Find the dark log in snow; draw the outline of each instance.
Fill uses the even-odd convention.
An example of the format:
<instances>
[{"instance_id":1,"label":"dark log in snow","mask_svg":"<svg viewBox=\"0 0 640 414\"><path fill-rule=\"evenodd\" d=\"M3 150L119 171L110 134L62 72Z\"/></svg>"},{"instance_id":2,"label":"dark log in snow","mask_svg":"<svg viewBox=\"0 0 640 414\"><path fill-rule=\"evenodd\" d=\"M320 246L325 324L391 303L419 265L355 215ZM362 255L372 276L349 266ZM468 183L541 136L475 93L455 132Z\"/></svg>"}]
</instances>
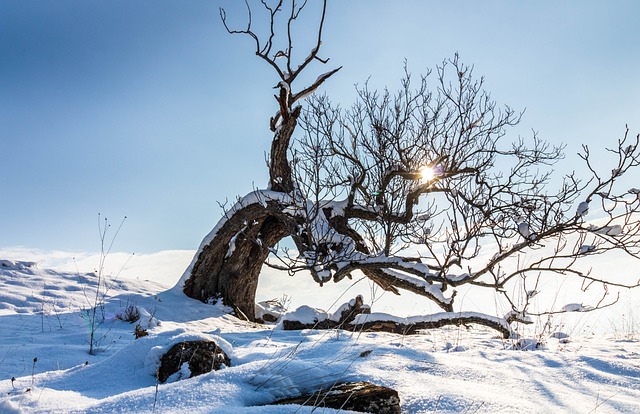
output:
<instances>
[{"instance_id":1,"label":"dark log in snow","mask_svg":"<svg viewBox=\"0 0 640 414\"><path fill-rule=\"evenodd\" d=\"M452 311L423 317L395 318L390 315L386 318L378 316L369 320L363 319L356 320L353 324L348 325L348 329L355 331L382 332L387 332L406 335L416 334L423 330L439 328L446 326L464 326L473 324L485 326L500 332L505 339L509 338L514 334L508 322L504 319L471 312L456 313Z\"/></svg>"},{"instance_id":2,"label":"dark log in snow","mask_svg":"<svg viewBox=\"0 0 640 414\"><path fill-rule=\"evenodd\" d=\"M446 326L464 326L474 324L489 327L501 333L504 338L509 338L514 334L509 323L506 319L475 312L444 312L431 315L417 316L403 318L381 313L370 314L367 307L366 311L356 315L347 323L339 323L331 318L316 318L312 321L308 320L297 320L293 312L288 319L286 314L282 324L283 330L320 329L343 329L351 331L384 332L406 335L416 334L423 330L439 328Z\"/></svg>"},{"instance_id":3,"label":"dark log in snow","mask_svg":"<svg viewBox=\"0 0 640 414\"><path fill-rule=\"evenodd\" d=\"M306 395L298 397L283 399L272 404L278 405L293 404L305 406L322 407L366 413L387 414L401 414L400 399L397 391L383 386L379 386L368 382L355 382L353 383L345 383L338 385Z\"/></svg>"}]
</instances>

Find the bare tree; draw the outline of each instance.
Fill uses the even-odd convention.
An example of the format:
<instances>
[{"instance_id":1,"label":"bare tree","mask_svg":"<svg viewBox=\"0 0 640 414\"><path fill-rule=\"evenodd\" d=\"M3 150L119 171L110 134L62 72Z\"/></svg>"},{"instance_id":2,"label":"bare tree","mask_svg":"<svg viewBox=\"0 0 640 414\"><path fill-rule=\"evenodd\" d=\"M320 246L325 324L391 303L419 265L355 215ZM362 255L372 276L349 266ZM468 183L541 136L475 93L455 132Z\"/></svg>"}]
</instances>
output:
<instances>
[{"instance_id":1,"label":"bare tree","mask_svg":"<svg viewBox=\"0 0 640 414\"><path fill-rule=\"evenodd\" d=\"M315 43L306 57L294 62L292 30L308 2L271 3L261 0L260 6L270 21L262 38L253 30L252 8L248 5L248 26L239 30L229 28L224 10L220 14L229 33L249 36L255 43L256 55L268 63L278 75L278 110L269 123L273 136L269 161L269 189L254 191L238 200L203 243L184 277L184 293L203 301L220 298L247 319L254 320L254 301L258 277L263 264L291 272L308 271L316 282L339 281L359 271L387 291L398 294L405 289L436 303L444 312L417 322L416 328L473 322L493 327L508 336L512 321L529 322L529 299L535 295L539 280L557 275L571 275L584 281L584 289L596 285L602 288L602 300L582 311L606 306L616 299L605 301L609 286L637 287L640 283L622 284L605 275L595 275L577 265L583 258L615 251L640 259L640 190L620 191L617 187L621 177L640 164L639 136L630 137L628 132L606 153L613 156L613 164L603 172L596 167L588 146L580 154L590 174L585 178L573 174L556 178L553 166L563 158L563 147L550 145L535 134L529 139L507 140L506 131L520 121L520 115L508 107L498 107L483 87L483 79L474 79L472 68L461 63L457 55L415 82L406 67L399 92L373 91L366 84L358 90L358 102L346 110L332 104L326 96L311 95L339 68L321 74L316 81L294 93L294 80L315 61L327 64L319 55L327 1L322 2ZM503 317L453 310L457 287L466 285L498 292L513 309ZM292 256L273 249L284 237L293 238L297 252ZM597 222L587 221L587 212L599 205L605 215ZM525 301L514 300L512 284L520 286Z\"/></svg>"}]
</instances>

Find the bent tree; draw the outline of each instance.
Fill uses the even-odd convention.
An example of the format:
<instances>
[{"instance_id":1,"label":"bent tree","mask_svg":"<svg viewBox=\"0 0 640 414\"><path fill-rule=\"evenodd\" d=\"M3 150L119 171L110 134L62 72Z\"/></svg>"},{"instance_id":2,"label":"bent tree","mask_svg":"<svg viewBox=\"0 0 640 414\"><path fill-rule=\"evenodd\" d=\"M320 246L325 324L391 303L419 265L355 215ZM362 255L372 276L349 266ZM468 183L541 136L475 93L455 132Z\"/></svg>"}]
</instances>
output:
<instances>
[{"instance_id":1,"label":"bent tree","mask_svg":"<svg viewBox=\"0 0 640 414\"><path fill-rule=\"evenodd\" d=\"M277 111L268 124L273 135L268 162L269 188L254 191L238 199L203 242L181 281L184 293L203 302L221 299L241 317L255 321L255 295L260 271L265 264L291 273L305 270L317 283L338 282L358 271L385 290L397 294L407 290L437 304L443 311L430 318L417 319L412 327L428 327L466 323L480 323L510 334L510 322L530 322L530 300L547 277L570 276L582 281L583 290L600 288L602 295L594 304L564 311L597 309L615 302L615 297L607 298L610 286L633 288L640 283L622 283L609 276L596 274L578 265L587 258L618 251L633 258L640 258L640 189L619 189L623 177L640 164L639 138L628 133L599 155L597 165L589 148L584 145L580 154L589 176L555 175L553 166L563 158L564 147L551 145L534 134L530 139L509 139L506 132L520 121L520 115L507 106L500 108L483 88L483 79L474 79L472 68L460 62L458 55L416 80L406 69L398 92L371 90L367 84L357 89L358 102L345 110L325 97L314 94L340 67L322 72L315 80L299 88L301 74L329 62L320 55L327 0L318 8L314 41L300 57L294 52L301 48L292 35L308 2L274 2L261 1L256 11L248 5L247 25L232 29L222 8L219 13L228 32L252 39L256 55L271 67L277 78ZM503 317L463 311L455 306L457 289L464 286L493 291L512 309ZM290 237L295 244L295 253L276 248L281 240ZM267 17L263 35L255 27L255 12ZM612 164L601 169L606 154Z\"/></svg>"}]
</instances>

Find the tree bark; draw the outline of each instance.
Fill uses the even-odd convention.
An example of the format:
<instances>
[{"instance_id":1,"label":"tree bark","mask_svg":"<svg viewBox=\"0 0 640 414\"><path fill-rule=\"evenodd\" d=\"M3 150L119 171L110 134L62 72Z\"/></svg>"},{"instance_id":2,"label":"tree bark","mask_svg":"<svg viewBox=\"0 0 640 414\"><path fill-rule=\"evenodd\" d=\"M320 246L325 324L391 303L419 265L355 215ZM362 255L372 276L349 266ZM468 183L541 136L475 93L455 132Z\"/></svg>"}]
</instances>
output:
<instances>
[{"instance_id":1,"label":"tree bark","mask_svg":"<svg viewBox=\"0 0 640 414\"><path fill-rule=\"evenodd\" d=\"M287 193L293 191L292 173L287 154L289 149L290 141L297 124L297 120L301 111L301 106L296 106L290 114L289 108L285 106L283 102L288 102L288 98L284 96L288 91L282 87L280 100L281 106L285 109L280 109L287 115L281 115L282 120L280 125L274 128L275 135L271 145L269 170L270 178L270 188L273 190Z\"/></svg>"},{"instance_id":2,"label":"tree bark","mask_svg":"<svg viewBox=\"0 0 640 414\"><path fill-rule=\"evenodd\" d=\"M504 339L509 339L513 334L507 320L500 321L495 318L487 317L483 317L480 315L466 315L453 313L447 318L403 323L393 320L373 320L358 324L351 322L346 324L342 324L328 319L312 323L303 323L293 320L283 320L283 330L324 329L342 329L355 332L385 332L406 335L413 335L418 333L423 330L441 328L445 326L466 326L471 324L475 324L488 327L501 333Z\"/></svg>"},{"instance_id":3,"label":"tree bark","mask_svg":"<svg viewBox=\"0 0 640 414\"><path fill-rule=\"evenodd\" d=\"M269 248L285 237L289 235L288 224L276 213L279 209L274 202L268 202L266 207L259 203L250 205L239 210L227 219L210 242L202 248L189 277L186 281L183 290L186 295L204 302L223 299L224 304L233 308L239 318L255 321L255 298L259 275L263 264L270 252Z\"/></svg>"},{"instance_id":4,"label":"tree bark","mask_svg":"<svg viewBox=\"0 0 640 414\"><path fill-rule=\"evenodd\" d=\"M399 323L395 321L368 321L362 324L354 325L348 325L346 329L355 331L372 332L386 332L407 335L411 335L419 333L419 331L424 330L440 328L446 326L464 326L474 324L485 326L493 329L501 333L504 339L510 338L513 332L508 326L508 322L501 323L491 319L478 316L464 316L460 315L431 321L421 321L413 323Z\"/></svg>"},{"instance_id":5,"label":"tree bark","mask_svg":"<svg viewBox=\"0 0 640 414\"><path fill-rule=\"evenodd\" d=\"M293 218L282 213L284 207L274 201L254 203L233 212L211 240L201 251L183 290L186 295L206 302L223 298L224 304L233 308L238 317L255 322L255 297L260 272L265 261L270 253L270 248L274 246L283 238L292 234ZM269 187L272 192L289 193L294 189L287 151L301 111L300 105L290 109L291 99L290 89L281 85L278 100L280 107L279 117L281 122L276 126L276 118L272 119L271 125L274 135L271 146L269 166Z\"/></svg>"}]
</instances>

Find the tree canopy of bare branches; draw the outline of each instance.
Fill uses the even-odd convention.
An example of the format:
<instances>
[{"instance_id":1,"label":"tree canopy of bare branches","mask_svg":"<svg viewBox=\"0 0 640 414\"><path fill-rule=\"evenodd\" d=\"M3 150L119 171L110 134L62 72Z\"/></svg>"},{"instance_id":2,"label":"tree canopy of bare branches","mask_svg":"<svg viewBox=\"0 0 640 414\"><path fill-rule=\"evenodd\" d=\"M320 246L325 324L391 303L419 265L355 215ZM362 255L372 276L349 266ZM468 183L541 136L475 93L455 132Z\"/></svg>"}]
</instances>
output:
<instances>
[{"instance_id":1,"label":"tree canopy of bare branches","mask_svg":"<svg viewBox=\"0 0 640 414\"><path fill-rule=\"evenodd\" d=\"M513 308L503 319L508 322L529 320L529 301L541 279L567 274L583 281L583 287L600 286L603 298L588 309L606 306L616 299L606 297L610 286L634 288L638 283L624 284L607 275L594 274L577 265L586 258L617 251L636 259L640 258L640 189L618 189L621 178L640 165L639 136L631 136L628 131L605 152L613 163L602 170L588 146L579 153L589 174L585 177L574 173L558 178L553 167L563 159L564 146L552 145L534 134L529 139L509 137L510 128L518 124L522 115L507 106L499 106L484 89L484 81L455 55L424 76L414 77L406 66L399 91L372 90L367 83L357 89L357 102L346 109L315 93L340 67L321 72L314 82L298 88L295 82L302 72L330 62L320 54L326 11L325 0L315 21L317 35L304 58L292 53L299 48L292 29L305 15L307 1L261 1L255 5L247 4L247 25L241 28L230 27L224 9L219 12L229 33L251 38L257 56L272 67L277 76L277 111L267 123L273 134L269 160L269 186L238 199L206 239L183 278L185 294L204 301L220 298L248 320L255 320L254 303L258 277L263 264L290 272L308 271L317 283L336 282L360 272L387 291L399 294L403 289L419 295L443 308L438 321L459 323L462 309L455 309L456 288L464 285L496 292ZM274 248L284 237L291 237L297 249L294 255ZM259 8L268 20L261 35L255 30L254 9ZM495 317L473 315L472 321L505 330ZM515 301L510 286L519 281L525 301ZM588 213L599 210L598 220L592 220Z\"/></svg>"}]
</instances>

